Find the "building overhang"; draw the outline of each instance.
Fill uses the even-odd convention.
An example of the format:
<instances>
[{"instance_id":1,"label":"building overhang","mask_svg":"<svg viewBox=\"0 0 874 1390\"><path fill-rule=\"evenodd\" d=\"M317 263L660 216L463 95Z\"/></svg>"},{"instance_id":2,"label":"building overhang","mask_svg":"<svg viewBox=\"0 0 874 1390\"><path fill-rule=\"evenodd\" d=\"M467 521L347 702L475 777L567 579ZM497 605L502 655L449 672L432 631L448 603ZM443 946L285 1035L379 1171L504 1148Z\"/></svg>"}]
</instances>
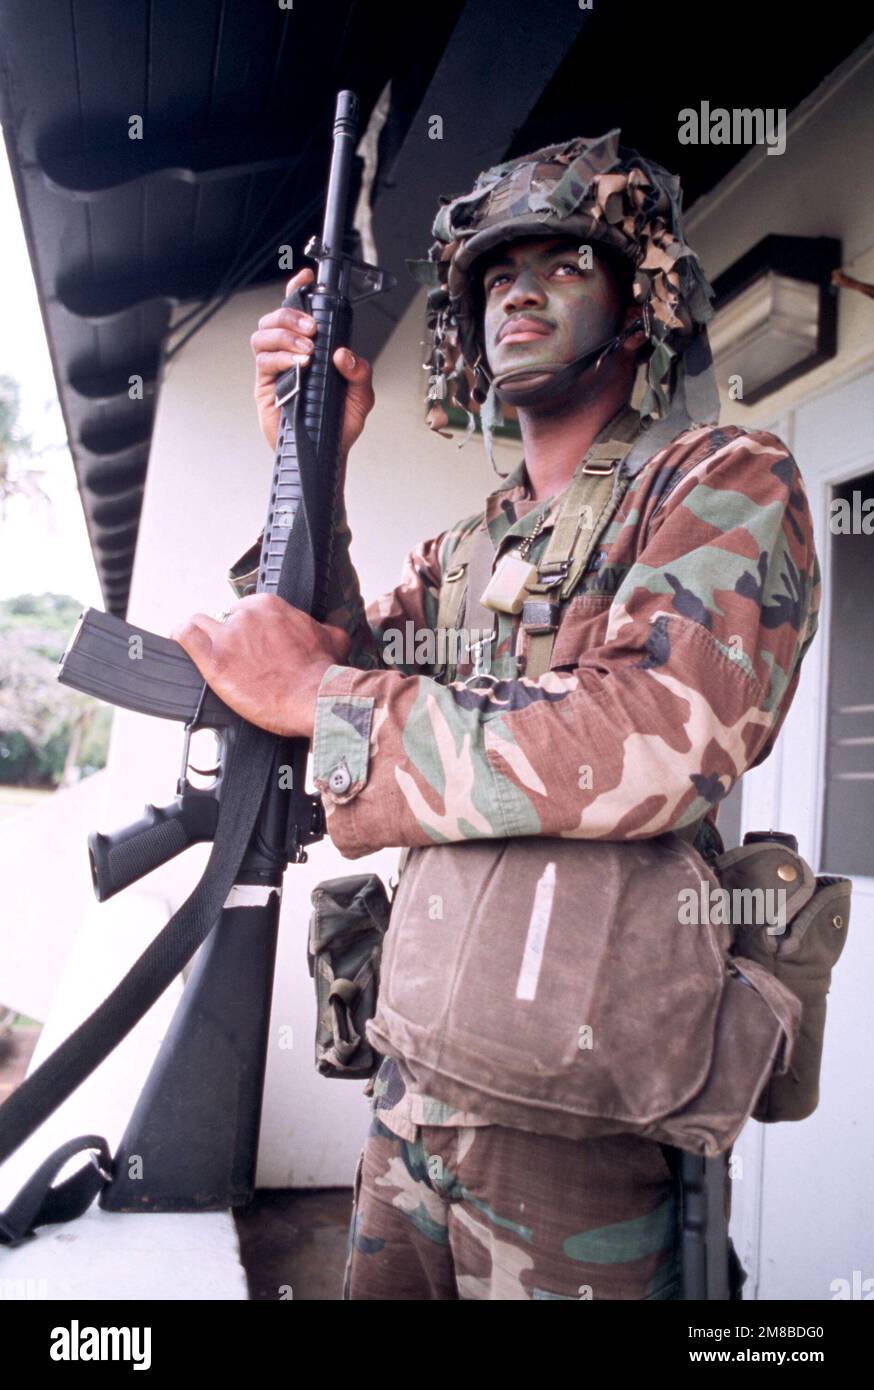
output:
<instances>
[{"instance_id":1,"label":"building overhang","mask_svg":"<svg viewBox=\"0 0 874 1390\"><path fill-rule=\"evenodd\" d=\"M697 3L676 0L669 42L670 82L658 81L663 52L650 7L635 2L578 7L565 1L449 0L421 12L350 0L282 8L273 0L201 0L194 6L155 0L131 5L105 0L6 0L0 12L0 112L90 539L107 609L125 615L162 368L168 352L229 296L247 286L284 281L279 248L290 245L298 267L306 239L319 229L336 91L348 86L360 97L363 130L390 82L387 116L377 141L378 165L369 195L378 261L398 277L396 291L362 305L356 317L355 347L374 360L418 289L405 270L405 258L425 254L439 195L463 192L481 168L541 145L621 125L624 141L682 175L687 206L716 185L746 152L742 147L684 146L677 140L677 113L695 92L700 56ZM816 50L773 68L772 45L795 13L792 5L775 0L752 42L744 25L727 25L706 66L714 94L742 78L748 105L758 92L791 110L860 41L866 23L860 11L818 35ZM434 116L442 117L442 138L434 138Z\"/></svg>"}]
</instances>

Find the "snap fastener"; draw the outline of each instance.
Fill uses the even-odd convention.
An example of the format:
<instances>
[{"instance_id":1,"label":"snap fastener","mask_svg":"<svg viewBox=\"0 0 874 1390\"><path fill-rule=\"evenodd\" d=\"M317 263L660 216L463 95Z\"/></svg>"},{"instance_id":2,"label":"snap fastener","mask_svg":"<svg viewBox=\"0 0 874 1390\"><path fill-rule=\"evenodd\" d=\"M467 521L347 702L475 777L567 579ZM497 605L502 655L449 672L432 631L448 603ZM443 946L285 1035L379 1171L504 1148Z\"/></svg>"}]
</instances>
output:
<instances>
[{"instance_id":1,"label":"snap fastener","mask_svg":"<svg viewBox=\"0 0 874 1390\"><path fill-rule=\"evenodd\" d=\"M833 926L837 929L841 929L843 926L843 917L839 914L837 914L833 917L832 922Z\"/></svg>"},{"instance_id":2,"label":"snap fastener","mask_svg":"<svg viewBox=\"0 0 874 1390\"><path fill-rule=\"evenodd\" d=\"M793 882L798 876L798 872L794 865L790 863L785 863L777 867L777 876L782 880L786 882Z\"/></svg>"},{"instance_id":3,"label":"snap fastener","mask_svg":"<svg viewBox=\"0 0 874 1390\"><path fill-rule=\"evenodd\" d=\"M329 775L328 782L331 791L337 794L342 794L348 790L352 781L348 768L343 764L336 766Z\"/></svg>"}]
</instances>

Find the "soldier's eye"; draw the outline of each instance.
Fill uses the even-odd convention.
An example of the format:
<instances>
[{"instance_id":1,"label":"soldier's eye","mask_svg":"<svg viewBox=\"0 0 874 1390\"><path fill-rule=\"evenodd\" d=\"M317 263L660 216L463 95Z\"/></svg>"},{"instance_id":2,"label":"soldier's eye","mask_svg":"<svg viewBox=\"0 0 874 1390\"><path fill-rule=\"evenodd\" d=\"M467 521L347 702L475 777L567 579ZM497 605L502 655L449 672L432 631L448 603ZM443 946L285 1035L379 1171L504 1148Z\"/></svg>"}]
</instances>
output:
<instances>
[{"instance_id":1,"label":"soldier's eye","mask_svg":"<svg viewBox=\"0 0 874 1390\"><path fill-rule=\"evenodd\" d=\"M511 277L506 273L499 273L487 284L487 293L489 293L503 280L507 280Z\"/></svg>"},{"instance_id":2,"label":"soldier's eye","mask_svg":"<svg viewBox=\"0 0 874 1390\"><path fill-rule=\"evenodd\" d=\"M558 270L565 270L570 269L577 275L581 275L582 273L580 266L577 262L565 262L560 264L555 268Z\"/></svg>"}]
</instances>

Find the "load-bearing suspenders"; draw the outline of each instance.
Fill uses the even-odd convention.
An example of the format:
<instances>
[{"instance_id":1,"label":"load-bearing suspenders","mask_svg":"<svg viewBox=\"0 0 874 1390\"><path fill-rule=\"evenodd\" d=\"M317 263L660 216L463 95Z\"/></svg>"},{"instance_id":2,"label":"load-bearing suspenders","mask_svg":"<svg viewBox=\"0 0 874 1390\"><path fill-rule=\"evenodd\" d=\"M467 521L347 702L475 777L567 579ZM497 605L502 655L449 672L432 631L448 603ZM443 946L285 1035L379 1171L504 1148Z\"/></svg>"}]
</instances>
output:
<instances>
[{"instance_id":1,"label":"load-bearing suspenders","mask_svg":"<svg viewBox=\"0 0 874 1390\"><path fill-rule=\"evenodd\" d=\"M525 593L514 611L521 609L520 639L523 632L528 640L524 676L537 680L549 667L562 608L581 578L595 546L615 512L630 480L615 470L632 446L627 441L607 440L594 444L574 475L561 502L545 554L525 586ZM496 551L484 522L460 538L441 583L436 627L443 634L459 632L463 614L467 632L484 634L472 649L477 658L476 671L488 666L482 656L483 650L495 637L496 608L481 601L491 575ZM454 677L453 662L448 658L434 674ZM452 648L444 635L447 652Z\"/></svg>"}]
</instances>

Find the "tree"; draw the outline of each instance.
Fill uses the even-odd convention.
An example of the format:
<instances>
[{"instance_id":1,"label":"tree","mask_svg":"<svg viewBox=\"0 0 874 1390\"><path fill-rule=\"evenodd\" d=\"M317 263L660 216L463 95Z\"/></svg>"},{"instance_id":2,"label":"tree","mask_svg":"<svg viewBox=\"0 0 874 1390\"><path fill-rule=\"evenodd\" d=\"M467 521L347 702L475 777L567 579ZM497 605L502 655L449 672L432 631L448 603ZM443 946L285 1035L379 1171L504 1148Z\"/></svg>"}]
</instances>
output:
<instances>
[{"instance_id":1,"label":"tree","mask_svg":"<svg viewBox=\"0 0 874 1390\"><path fill-rule=\"evenodd\" d=\"M49 787L71 782L105 765L111 716L110 708L59 683L56 678L57 666L82 607L71 595L27 594L0 603L0 783Z\"/></svg>"},{"instance_id":2,"label":"tree","mask_svg":"<svg viewBox=\"0 0 874 1390\"><path fill-rule=\"evenodd\" d=\"M80 775L105 765L111 710L57 682L57 665L81 610L81 604L68 594L21 594L0 604L0 782L29 786L67 785ZM5 520L8 499L21 496L50 503L40 483L42 473L28 465L36 455L50 450L34 450L31 437L20 428L20 387L13 378L0 374L0 524Z\"/></svg>"},{"instance_id":3,"label":"tree","mask_svg":"<svg viewBox=\"0 0 874 1390\"><path fill-rule=\"evenodd\" d=\"M0 375L0 521L5 520L7 503L10 497L19 495L46 502L50 501L40 483L42 472L22 464L23 459L31 459L34 455L31 437L20 429L20 389L18 383L8 375Z\"/></svg>"}]
</instances>

